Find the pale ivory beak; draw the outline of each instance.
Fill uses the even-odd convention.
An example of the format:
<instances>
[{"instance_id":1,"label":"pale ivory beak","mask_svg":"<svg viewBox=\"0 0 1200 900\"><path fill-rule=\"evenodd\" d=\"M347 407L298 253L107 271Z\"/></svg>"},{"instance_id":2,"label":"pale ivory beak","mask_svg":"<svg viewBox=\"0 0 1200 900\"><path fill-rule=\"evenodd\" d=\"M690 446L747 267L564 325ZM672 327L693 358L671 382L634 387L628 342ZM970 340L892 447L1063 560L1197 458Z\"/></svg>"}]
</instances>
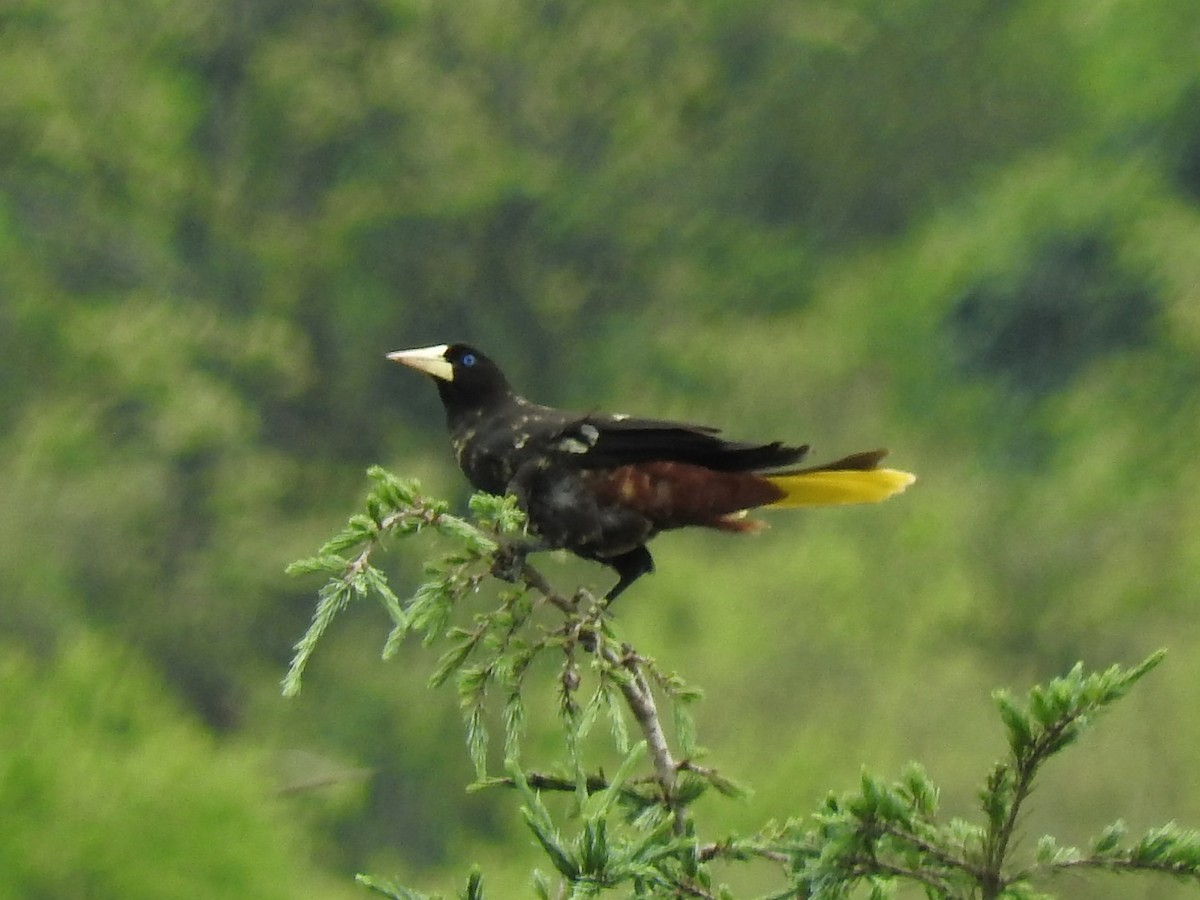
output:
<instances>
[{"instance_id":1,"label":"pale ivory beak","mask_svg":"<svg viewBox=\"0 0 1200 900\"><path fill-rule=\"evenodd\" d=\"M445 353L448 348L445 344L423 348L399 351L387 354L388 359L447 382L453 381L453 366L445 357Z\"/></svg>"}]
</instances>

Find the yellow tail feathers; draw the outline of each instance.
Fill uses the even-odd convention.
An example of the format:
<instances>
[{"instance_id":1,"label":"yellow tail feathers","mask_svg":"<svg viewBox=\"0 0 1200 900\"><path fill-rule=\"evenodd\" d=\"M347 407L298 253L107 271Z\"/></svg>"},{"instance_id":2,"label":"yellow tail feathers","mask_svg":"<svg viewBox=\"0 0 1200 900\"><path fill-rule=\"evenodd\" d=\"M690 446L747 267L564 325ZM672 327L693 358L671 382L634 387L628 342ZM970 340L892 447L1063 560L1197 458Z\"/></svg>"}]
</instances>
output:
<instances>
[{"instance_id":1,"label":"yellow tail feathers","mask_svg":"<svg viewBox=\"0 0 1200 900\"><path fill-rule=\"evenodd\" d=\"M821 469L765 476L769 482L786 492L783 497L767 505L768 508L790 508L826 505L878 502L902 491L917 479L912 473L884 468L872 469Z\"/></svg>"}]
</instances>

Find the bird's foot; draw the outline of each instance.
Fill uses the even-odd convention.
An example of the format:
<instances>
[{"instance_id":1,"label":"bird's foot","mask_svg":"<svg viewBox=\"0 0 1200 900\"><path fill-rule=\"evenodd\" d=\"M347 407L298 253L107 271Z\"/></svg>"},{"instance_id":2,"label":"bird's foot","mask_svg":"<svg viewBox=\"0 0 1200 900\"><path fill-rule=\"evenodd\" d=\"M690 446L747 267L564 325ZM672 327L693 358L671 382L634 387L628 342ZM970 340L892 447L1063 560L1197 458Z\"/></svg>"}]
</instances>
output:
<instances>
[{"instance_id":1,"label":"bird's foot","mask_svg":"<svg viewBox=\"0 0 1200 900\"><path fill-rule=\"evenodd\" d=\"M615 569L619 576L619 580L605 596L603 602L606 608L610 608L618 596L622 593L635 581L643 575L648 574L654 571L654 562L649 552L643 544L608 561L608 565Z\"/></svg>"},{"instance_id":2,"label":"bird's foot","mask_svg":"<svg viewBox=\"0 0 1200 900\"><path fill-rule=\"evenodd\" d=\"M493 554L491 569L491 574L497 578L506 582L513 583L518 581L525 564L527 549L511 543L502 543Z\"/></svg>"},{"instance_id":3,"label":"bird's foot","mask_svg":"<svg viewBox=\"0 0 1200 900\"><path fill-rule=\"evenodd\" d=\"M528 554L540 548L536 543L525 540L501 541L492 557L491 574L497 578L506 582L515 583L521 580Z\"/></svg>"}]
</instances>

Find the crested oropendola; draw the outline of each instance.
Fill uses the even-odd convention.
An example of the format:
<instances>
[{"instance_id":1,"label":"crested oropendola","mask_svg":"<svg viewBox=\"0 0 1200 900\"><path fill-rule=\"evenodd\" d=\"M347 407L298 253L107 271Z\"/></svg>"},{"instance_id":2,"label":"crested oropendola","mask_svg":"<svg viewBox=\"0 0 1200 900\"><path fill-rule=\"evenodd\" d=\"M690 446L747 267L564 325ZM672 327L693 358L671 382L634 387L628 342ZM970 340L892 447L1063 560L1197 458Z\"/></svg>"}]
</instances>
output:
<instances>
[{"instance_id":1,"label":"crested oropendola","mask_svg":"<svg viewBox=\"0 0 1200 900\"><path fill-rule=\"evenodd\" d=\"M453 448L461 469L475 489L497 495L514 494L538 542L523 549L563 549L614 568L619 580L606 596L608 602L654 568L646 543L662 530L698 525L733 532L756 531L766 524L746 517L749 509L798 507L882 501L915 481L913 474L877 466L887 450L857 453L820 466L794 469L809 447L735 442L722 439L717 428L630 416L576 413L535 404L515 393L497 365L476 348L460 343L393 352L387 358L433 377L445 410Z\"/></svg>"}]
</instances>

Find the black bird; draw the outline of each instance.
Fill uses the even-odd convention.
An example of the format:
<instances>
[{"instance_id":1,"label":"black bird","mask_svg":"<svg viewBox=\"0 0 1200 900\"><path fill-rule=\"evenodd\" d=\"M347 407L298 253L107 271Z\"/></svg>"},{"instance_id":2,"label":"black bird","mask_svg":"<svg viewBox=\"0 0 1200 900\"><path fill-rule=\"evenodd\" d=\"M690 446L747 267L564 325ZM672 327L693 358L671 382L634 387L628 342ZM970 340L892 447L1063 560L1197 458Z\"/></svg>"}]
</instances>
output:
<instances>
[{"instance_id":1,"label":"black bird","mask_svg":"<svg viewBox=\"0 0 1200 900\"><path fill-rule=\"evenodd\" d=\"M879 501L901 491L916 479L910 473L877 467L887 450L861 452L818 467L793 469L809 448L776 442L761 444L726 441L711 427L625 416L576 413L535 404L516 394L497 365L477 349L462 343L393 352L387 358L433 377L446 412L452 446L461 469L475 489L498 495L514 494L537 541L522 549L563 549L614 568L619 580L605 597L609 602L654 566L646 543L662 530L698 525L733 532L760 530L766 524L746 518L748 510L759 507L779 508Z\"/></svg>"}]
</instances>

